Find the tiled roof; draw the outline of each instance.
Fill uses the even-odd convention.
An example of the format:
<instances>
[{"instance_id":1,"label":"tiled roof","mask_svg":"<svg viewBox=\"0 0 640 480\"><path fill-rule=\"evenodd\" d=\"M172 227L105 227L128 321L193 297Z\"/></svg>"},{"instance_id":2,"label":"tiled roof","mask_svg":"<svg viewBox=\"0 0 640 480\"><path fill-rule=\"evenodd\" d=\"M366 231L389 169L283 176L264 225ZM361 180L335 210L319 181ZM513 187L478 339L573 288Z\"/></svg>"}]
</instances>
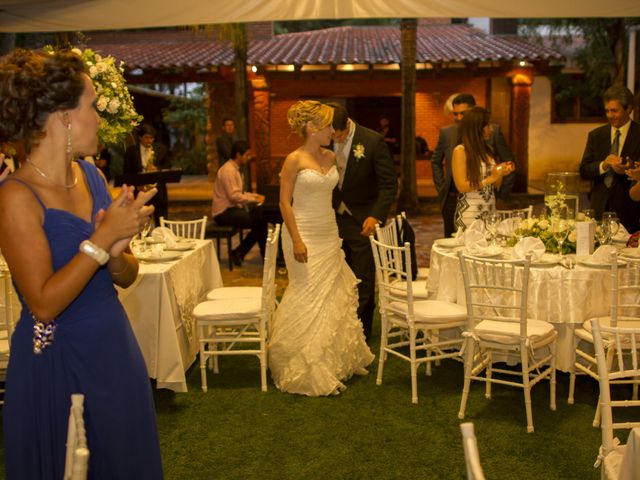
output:
<instances>
[{"instance_id":1,"label":"tiled roof","mask_svg":"<svg viewBox=\"0 0 640 480\"><path fill-rule=\"evenodd\" d=\"M254 41L250 46L248 54L248 63L257 65L356 64L386 64L399 63L401 58L400 32L398 26L369 26L365 27L343 27L279 35L267 40ZM127 68L157 69L179 67L196 69L216 65L232 65L233 55L230 45L217 40L215 36L182 31L160 31L107 34L98 32L91 35L88 45L104 54L110 54L126 63ZM534 62L563 59L562 55L547 47L529 42L520 37L489 35L468 25L454 24L418 26L417 62L437 64L453 62L502 61L525 60Z\"/></svg>"}]
</instances>

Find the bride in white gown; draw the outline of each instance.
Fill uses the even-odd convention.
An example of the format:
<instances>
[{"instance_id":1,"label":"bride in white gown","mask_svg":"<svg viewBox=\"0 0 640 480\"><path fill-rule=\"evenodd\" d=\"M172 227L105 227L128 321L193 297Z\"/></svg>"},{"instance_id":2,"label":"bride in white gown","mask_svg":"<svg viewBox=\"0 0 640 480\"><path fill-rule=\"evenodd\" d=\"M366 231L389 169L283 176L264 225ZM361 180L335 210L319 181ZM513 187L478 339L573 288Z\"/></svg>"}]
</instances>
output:
<instances>
[{"instance_id":1,"label":"bride in white gown","mask_svg":"<svg viewBox=\"0 0 640 480\"><path fill-rule=\"evenodd\" d=\"M342 382L355 374L367 374L366 368L374 358L366 343L362 325L356 314L358 301L356 285L358 281L345 261L331 200L332 191L339 179L333 152L321 147L329 144L333 130L331 126L333 109L316 101L301 101L289 108L288 119L291 128L303 137L305 143L286 158L281 174L280 206L286 227L282 234L282 245L288 271L289 283L281 302L273 318L269 344L269 367L276 386L283 391L314 396L337 394L346 388Z\"/></svg>"}]
</instances>

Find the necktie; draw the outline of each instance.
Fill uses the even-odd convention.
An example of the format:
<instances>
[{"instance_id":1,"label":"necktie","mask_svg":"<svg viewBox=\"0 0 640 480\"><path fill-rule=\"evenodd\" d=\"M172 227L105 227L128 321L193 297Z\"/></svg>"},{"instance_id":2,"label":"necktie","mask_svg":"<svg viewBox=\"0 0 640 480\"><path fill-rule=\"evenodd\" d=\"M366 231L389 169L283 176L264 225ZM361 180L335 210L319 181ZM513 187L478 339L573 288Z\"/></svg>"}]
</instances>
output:
<instances>
[{"instance_id":1,"label":"necktie","mask_svg":"<svg viewBox=\"0 0 640 480\"><path fill-rule=\"evenodd\" d=\"M341 189L343 184L347 161L346 157L344 153L344 143L336 143L336 164L339 174L339 186Z\"/></svg>"},{"instance_id":2,"label":"necktie","mask_svg":"<svg viewBox=\"0 0 640 480\"><path fill-rule=\"evenodd\" d=\"M610 154L618 156L619 150L619 146L621 133L619 129L616 129L613 141L610 148ZM615 178L615 174L612 168L609 168L606 173L604 179L604 183L607 188L611 188L613 186Z\"/></svg>"}]
</instances>

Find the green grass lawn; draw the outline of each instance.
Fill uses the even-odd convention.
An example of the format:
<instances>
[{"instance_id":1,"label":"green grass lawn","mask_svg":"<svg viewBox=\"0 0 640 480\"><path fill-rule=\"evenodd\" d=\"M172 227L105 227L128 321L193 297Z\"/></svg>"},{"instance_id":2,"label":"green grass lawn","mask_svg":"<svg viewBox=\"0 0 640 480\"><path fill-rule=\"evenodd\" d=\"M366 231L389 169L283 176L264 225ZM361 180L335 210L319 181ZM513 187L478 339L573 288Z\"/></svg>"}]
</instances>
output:
<instances>
[{"instance_id":1,"label":"green grass lawn","mask_svg":"<svg viewBox=\"0 0 640 480\"><path fill-rule=\"evenodd\" d=\"M336 397L312 398L281 393L270 382L268 393L261 393L258 360L253 357L227 357L220 360L221 374L209 373L209 391L205 394L200 387L200 374L197 363L188 371L188 394L156 389L155 397L165 473L169 479L466 479L458 413L463 374L461 363L446 360L427 377L421 368L419 378L419 405L411 405L409 366L397 358L390 358L385 367L385 377L382 386L375 386L376 363L372 366L370 375L351 379L345 392ZM567 406L568 374L558 374L558 410L550 411L548 383L544 382L533 389L533 409L535 433L527 434L523 397L520 390L496 385L491 400L484 399L484 384L473 383L465 421L474 421L482 465L488 479L598 479L599 471L593 468L600 443L600 430L591 426L597 394L597 383L582 377L577 378L576 405ZM626 442L625 432L619 437Z\"/></svg>"}]
</instances>

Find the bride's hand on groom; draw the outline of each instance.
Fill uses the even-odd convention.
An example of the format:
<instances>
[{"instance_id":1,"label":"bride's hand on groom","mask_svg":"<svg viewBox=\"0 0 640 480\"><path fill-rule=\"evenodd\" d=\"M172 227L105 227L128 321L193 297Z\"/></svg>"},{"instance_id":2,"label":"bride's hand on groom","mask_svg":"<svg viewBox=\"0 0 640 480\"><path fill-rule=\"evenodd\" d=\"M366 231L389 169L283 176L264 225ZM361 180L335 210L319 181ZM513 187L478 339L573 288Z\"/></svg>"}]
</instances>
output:
<instances>
[{"instance_id":1,"label":"bride's hand on groom","mask_svg":"<svg viewBox=\"0 0 640 480\"><path fill-rule=\"evenodd\" d=\"M361 236L362 235L367 237L375 232L375 226L379 223L377 219L373 217L367 217L364 222L362 226Z\"/></svg>"},{"instance_id":2,"label":"bride's hand on groom","mask_svg":"<svg viewBox=\"0 0 640 480\"><path fill-rule=\"evenodd\" d=\"M293 242L293 248L294 256L295 260L301 263L307 263L307 249L305 244L301 241Z\"/></svg>"}]
</instances>

